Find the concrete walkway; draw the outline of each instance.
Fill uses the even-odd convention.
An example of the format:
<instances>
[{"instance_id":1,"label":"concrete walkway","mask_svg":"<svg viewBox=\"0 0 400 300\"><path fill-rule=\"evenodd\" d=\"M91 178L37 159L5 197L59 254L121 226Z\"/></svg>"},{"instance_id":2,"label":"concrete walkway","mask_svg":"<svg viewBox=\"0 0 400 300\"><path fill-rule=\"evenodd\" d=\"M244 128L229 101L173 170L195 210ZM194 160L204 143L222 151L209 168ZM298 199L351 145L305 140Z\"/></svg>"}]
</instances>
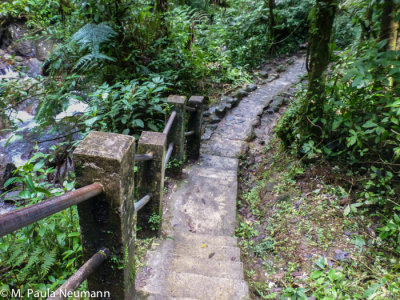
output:
<instances>
[{"instance_id":1,"label":"concrete walkway","mask_svg":"<svg viewBox=\"0 0 400 300\"><path fill-rule=\"evenodd\" d=\"M157 241L147 255L144 269L137 275L136 286L138 299L202 299L207 300L218 299L249 299L248 283L244 281L243 265L240 261L240 251L234 236L236 220L237 182L239 156L246 152L247 143L253 136L254 127L258 124L261 115L266 108L274 109L282 104L276 96L298 81L298 75L304 74L304 59L299 59L278 79L260 87L243 100L220 122L211 139L202 145L200 162L186 169L187 178L175 189L167 200L167 207L163 222L163 231L166 235L165 239Z\"/></svg>"}]
</instances>

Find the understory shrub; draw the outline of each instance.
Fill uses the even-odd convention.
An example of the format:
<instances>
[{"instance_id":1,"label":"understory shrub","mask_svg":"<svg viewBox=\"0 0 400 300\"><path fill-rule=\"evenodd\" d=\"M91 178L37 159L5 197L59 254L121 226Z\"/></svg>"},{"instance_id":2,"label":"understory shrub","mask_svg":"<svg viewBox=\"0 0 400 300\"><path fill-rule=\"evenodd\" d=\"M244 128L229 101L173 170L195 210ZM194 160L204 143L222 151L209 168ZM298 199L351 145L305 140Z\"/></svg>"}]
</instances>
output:
<instances>
[{"instance_id":1,"label":"understory shrub","mask_svg":"<svg viewBox=\"0 0 400 300\"><path fill-rule=\"evenodd\" d=\"M54 290L76 271L81 264L81 250L78 216L76 207L72 207L25 227L13 233L0 238L0 264L2 268L0 275L0 289L9 291L21 289L21 295L27 295L27 289L46 292L46 289ZM8 191L19 191L18 198L24 200L15 204L19 206L31 205L53 196L58 196L73 189L74 181L64 181L62 187L54 187L48 180L48 176L57 170L46 167L46 163L52 155L36 152L30 160L14 172L14 176L5 183L5 187L15 187Z\"/></svg>"},{"instance_id":2,"label":"understory shrub","mask_svg":"<svg viewBox=\"0 0 400 300\"><path fill-rule=\"evenodd\" d=\"M84 116L84 123L88 130L96 130L112 132L133 135L138 138L141 131L145 130L152 131L159 131L164 127L166 105L165 99L160 96L167 91L168 85L159 77L154 77L151 81L147 81L141 84L134 80L129 82L117 83L111 86L105 83L101 86L93 93L89 95L90 101L90 107Z\"/></svg>"}]
</instances>

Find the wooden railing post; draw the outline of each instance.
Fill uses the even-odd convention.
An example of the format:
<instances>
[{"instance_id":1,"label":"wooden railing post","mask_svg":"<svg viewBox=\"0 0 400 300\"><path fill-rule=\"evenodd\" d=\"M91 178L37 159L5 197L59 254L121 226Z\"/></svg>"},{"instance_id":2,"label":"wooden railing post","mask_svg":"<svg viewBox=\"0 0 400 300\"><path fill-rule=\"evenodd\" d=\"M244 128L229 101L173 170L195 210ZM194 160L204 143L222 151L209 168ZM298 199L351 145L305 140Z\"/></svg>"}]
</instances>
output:
<instances>
[{"instance_id":1,"label":"wooden railing post","mask_svg":"<svg viewBox=\"0 0 400 300\"><path fill-rule=\"evenodd\" d=\"M139 230L136 235L141 238L145 238L158 235L161 224L163 208L162 207L164 185L165 163L167 136L166 134L157 132L149 132L143 131L140 137L138 147L138 154L152 153L153 158L147 161L141 162L138 169L137 182L138 200L148 194L151 196L151 200L137 213L137 226Z\"/></svg>"},{"instance_id":2,"label":"wooden railing post","mask_svg":"<svg viewBox=\"0 0 400 300\"><path fill-rule=\"evenodd\" d=\"M175 120L168 135L167 144L174 143L174 149L170 160L170 167L168 170L169 174L176 175L181 174L185 151L184 147L185 143L185 138L184 134L185 130L185 108L187 100L186 96L180 96L172 95L168 97L167 103L171 106L171 111L176 111L177 115L176 114Z\"/></svg>"},{"instance_id":3,"label":"wooden railing post","mask_svg":"<svg viewBox=\"0 0 400 300\"><path fill-rule=\"evenodd\" d=\"M200 155L200 151L202 128L202 124L204 104L204 96L192 96L189 100L188 106L196 109L196 111L191 113L189 118L188 125L188 131L192 131L195 133L187 137L187 155L188 159L198 160Z\"/></svg>"},{"instance_id":4,"label":"wooden railing post","mask_svg":"<svg viewBox=\"0 0 400 300\"><path fill-rule=\"evenodd\" d=\"M134 228L135 219L134 210L134 170L135 140L132 136L99 132L90 132L88 136L83 140L74 152L74 159L77 187L82 187L97 182L102 183L104 191L101 195L97 196L78 205L78 209L84 260L88 260L104 246L110 250L110 258L105 261L101 267L88 278L88 290L93 291L108 291L113 299L133 299L135 290Z\"/></svg>"}]
</instances>

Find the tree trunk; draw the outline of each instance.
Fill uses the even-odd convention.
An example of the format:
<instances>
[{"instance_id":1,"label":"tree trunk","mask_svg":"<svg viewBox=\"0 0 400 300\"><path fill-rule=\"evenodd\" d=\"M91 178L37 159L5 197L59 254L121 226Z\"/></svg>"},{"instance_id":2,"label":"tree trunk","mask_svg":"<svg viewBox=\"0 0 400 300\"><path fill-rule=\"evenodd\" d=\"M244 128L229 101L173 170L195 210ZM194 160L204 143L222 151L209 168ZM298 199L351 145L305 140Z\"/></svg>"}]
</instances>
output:
<instances>
[{"instance_id":1,"label":"tree trunk","mask_svg":"<svg viewBox=\"0 0 400 300\"><path fill-rule=\"evenodd\" d=\"M384 48L383 47L381 51L394 50L392 51L399 50L400 43L398 34L399 28L399 23L395 19L395 14L398 13L399 8L397 4L395 4L393 0L384 0L382 13L381 18L381 24L379 36L379 40L382 41L386 40L387 42ZM389 84L392 88L395 84L398 85L398 83L394 81L394 77L389 77Z\"/></svg>"},{"instance_id":2,"label":"tree trunk","mask_svg":"<svg viewBox=\"0 0 400 300\"><path fill-rule=\"evenodd\" d=\"M273 48L274 48L273 44L275 41L275 32L274 28L275 24L275 17L274 12L275 4L275 0L268 0L269 17L268 24L268 29L270 37L271 42L271 46L269 50L271 52L273 52Z\"/></svg>"},{"instance_id":3,"label":"tree trunk","mask_svg":"<svg viewBox=\"0 0 400 300\"><path fill-rule=\"evenodd\" d=\"M226 7L226 0L210 0L210 4L217 5L217 6Z\"/></svg>"},{"instance_id":4,"label":"tree trunk","mask_svg":"<svg viewBox=\"0 0 400 300\"><path fill-rule=\"evenodd\" d=\"M168 7L168 0L156 0L156 11L162 13L167 11Z\"/></svg>"},{"instance_id":5,"label":"tree trunk","mask_svg":"<svg viewBox=\"0 0 400 300\"><path fill-rule=\"evenodd\" d=\"M59 11L63 25L65 25L65 17L63 5L63 0L59 0Z\"/></svg>"},{"instance_id":6,"label":"tree trunk","mask_svg":"<svg viewBox=\"0 0 400 300\"><path fill-rule=\"evenodd\" d=\"M359 20L361 27L362 32L361 35L361 40L364 41L369 40L373 34L372 23L373 25L373 7L371 4L367 9L364 15L364 18Z\"/></svg>"},{"instance_id":7,"label":"tree trunk","mask_svg":"<svg viewBox=\"0 0 400 300\"><path fill-rule=\"evenodd\" d=\"M310 28L309 52L309 56L307 59L309 83L307 99L303 111L304 115L308 114L312 111L314 117L320 118L323 116L324 96L325 88L326 72L330 59L330 53L329 46L334 18L338 5L338 0L317 0L315 11L315 15ZM312 102L313 106L311 108L310 106Z\"/></svg>"},{"instance_id":8,"label":"tree trunk","mask_svg":"<svg viewBox=\"0 0 400 300\"><path fill-rule=\"evenodd\" d=\"M394 5L393 0L384 0L383 7L383 9L381 17L381 23L379 36L379 40L382 41L390 38L391 36L391 25L393 21L393 19L392 14L394 9ZM384 50L388 49L389 42L386 46L387 48Z\"/></svg>"},{"instance_id":9,"label":"tree trunk","mask_svg":"<svg viewBox=\"0 0 400 300\"><path fill-rule=\"evenodd\" d=\"M166 12L168 9L168 0L156 0L156 11L160 13Z\"/></svg>"},{"instance_id":10,"label":"tree trunk","mask_svg":"<svg viewBox=\"0 0 400 300\"><path fill-rule=\"evenodd\" d=\"M386 40L388 41L384 50L399 50L399 39L398 35L399 27L399 22L395 20L395 14L399 14L399 5L392 0L384 0L383 9L381 17L381 24L379 38L380 41Z\"/></svg>"}]
</instances>

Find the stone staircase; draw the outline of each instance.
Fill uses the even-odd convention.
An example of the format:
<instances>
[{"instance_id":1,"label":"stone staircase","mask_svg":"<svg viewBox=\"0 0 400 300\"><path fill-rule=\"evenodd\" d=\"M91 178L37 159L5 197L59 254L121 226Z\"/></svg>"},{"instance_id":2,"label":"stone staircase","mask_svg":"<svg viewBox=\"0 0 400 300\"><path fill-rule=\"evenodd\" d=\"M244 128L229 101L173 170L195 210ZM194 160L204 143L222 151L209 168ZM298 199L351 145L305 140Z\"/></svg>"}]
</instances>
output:
<instances>
[{"instance_id":1,"label":"stone staircase","mask_svg":"<svg viewBox=\"0 0 400 300\"><path fill-rule=\"evenodd\" d=\"M236 224L237 183L239 156L246 152L247 142L252 136L254 127L259 123L259 117L267 107L273 110L275 96L290 87L304 71L303 60L299 59L287 72L281 75L280 79L261 87L239 103L237 107L227 114L209 140L202 145L202 154L199 163L184 170L185 179L175 188L167 199L162 228L165 238L154 242L146 257L145 267L137 275L136 281L137 299L185 299L224 300L249 299L249 288L244 278L243 265L240 261L240 253L234 233Z\"/></svg>"},{"instance_id":2,"label":"stone staircase","mask_svg":"<svg viewBox=\"0 0 400 300\"><path fill-rule=\"evenodd\" d=\"M153 249L147 253L147 265L139 275L136 283L139 299L248 299L248 284L244 281L243 270L243 265L240 261L240 250L237 246L237 241L234 235L236 212L237 182L237 159L203 155L199 165L192 166L188 172L186 180L172 193L165 218L163 228L166 233L167 238L153 243Z\"/></svg>"},{"instance_id":3,"label":"stone staircase","mask_svg":"<svg viewBox=\"0 0 400 300\"><path fill-rule=\"evenodd\" d=\"M149 263L147 267L151 270L157 270L155 276L150 276L148 280L143 288L138 287L139 299L248 299L248 288L247 284L243 279L243 264L239 261L240 255L240 251L236 244L236 239L226 236L217 236L190 234L178 233L173 240L164 240L158 249L148 253Z\"/></svg>"}]
</instances>

